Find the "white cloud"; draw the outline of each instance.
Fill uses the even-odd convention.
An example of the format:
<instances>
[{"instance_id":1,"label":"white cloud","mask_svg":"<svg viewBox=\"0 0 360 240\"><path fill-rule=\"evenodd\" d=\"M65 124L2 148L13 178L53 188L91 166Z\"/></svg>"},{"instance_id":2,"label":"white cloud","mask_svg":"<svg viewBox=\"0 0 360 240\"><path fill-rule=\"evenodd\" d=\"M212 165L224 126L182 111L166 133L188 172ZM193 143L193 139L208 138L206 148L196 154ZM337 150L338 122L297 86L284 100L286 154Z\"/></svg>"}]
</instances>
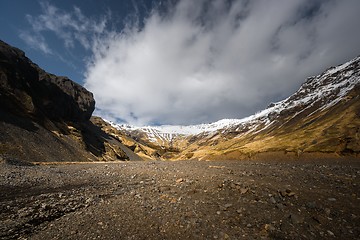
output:
<instances>
[{"instance_id":1,"label":"white cloud","mask_svg":"<svg viewBox=\"0 0 360 240\"><path fill-rule=\"evenodd\" d=\"M124 24L125 28L110 31L108 26L112 16L111 12L107 12L101 17L96 19L85 16L79 7L74 7L73 11L67 12L47 3L41 3L43 13L37 17L27 16L28 21L32 26L30 31L22 33L21 37L32 46L48 54L53 53L45 40L45 32L54 33L70 51L79 44L91 54L86 67L85 86L95 94L97 113L108 118L117 118L133 124L188 124L214 121L224 118L236 118L245 117L263 108L272 101L276 101L288 96L310 75L318 74L332 65L339 64L354 57L360 53L360 33L358 29L360 4L359 0L267 0L196 0L180 0L165 11L163 5L159 4L143 22L141 18L141 11L135 6Z\"/></svg>"},{"instance_id":2,"label":"white cloud","mask_svg":"<svg viewBox=\"0 0 360 240\"><path fill-rule=\"evenodd\" d=\"M30 15L26 15L26 19L31 26L31 30L26 32L21 32L21 38L29 45L42 51L47 54L51 52L49 47L45 40L44 33L49 32L54 33L64 44L67 49L72 49L75 47L75 43L79 43L84 48L91 51L94 40L105 33L106 26L109 17L109 13L105 14L99 19L94 19L86 17L82 12L81 9L75 6L71 12L67 12L52 5L47 2L39 2L43 13L41 15L34 17ZM40 43L36 41L40 39ZM41 44L41 47L37 46Z\"/></svg>"},{"instance_id":3,"label":"white cloud","mask_svg":"<svg viewBox=\"0 0 360 240\"><path fill-rule=\"evenodd\" d=\"M123 32L113 34L100 44L101 48L94 48L94 60L88 67L85 86L95 93L99 113L109 117L116 117L135 124L163 123L168 124L185 124L214 121L223 118L244 117L264 107L270 102L290 95L309 75L321 73L325 68L349 59L360 53L360 34L358 30L360 2L356 0L334 1L281 0L263 1L224 1L220 0L206 1L181 0L173 9L166 14L155 11L145 22L144 28L131 27Z\"/></svg>"},{"instance_id":4,"label":"white cloud","mask_svg":"<svg viewBox=\"0 0 360 240\"><path fill-rule=\"evenodd\" d=\"M47 54L53 54L53 52L49 47L44 38L40 35L34 35L26 31L22 31L24 32L20 32L20 38L24 40L28 45L35 49L39 50L44 53Z\"/></svg>"}]
</instances>

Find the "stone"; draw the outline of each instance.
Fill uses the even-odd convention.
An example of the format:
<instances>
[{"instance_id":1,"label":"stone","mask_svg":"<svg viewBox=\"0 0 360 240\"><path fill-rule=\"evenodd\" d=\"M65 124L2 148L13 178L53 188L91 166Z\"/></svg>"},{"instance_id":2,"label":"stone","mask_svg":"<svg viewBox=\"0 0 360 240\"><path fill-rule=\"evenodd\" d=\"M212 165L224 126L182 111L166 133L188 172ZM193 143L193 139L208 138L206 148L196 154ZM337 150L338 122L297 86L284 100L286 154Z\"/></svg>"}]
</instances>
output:
<instances>
[{"instance_id":1,"label":"stone","mask_svg":"<svg viewBox=\"0 0 360 240\"><path fill-rule=\"evenodd\" d=\"M331 210L329 208L325 208L325 214L329 216L331 214Z\"/></svg>"},{"instance_id":2,"label":"stone","mask_svg":"<svg viewBox=\"0 0 360 240\"><path fill-rule=\"evenodd\" d=\"M299 224L304 222L304 221L303 217L297 214L293 213L289 216L289 217L292 223L295 224Z\"/></svg>"},{"instance_id":3,"label":"stone","mask_svg":"<svg viewBox=\"0 0 360 240\"><path fill-rule=\"evenodd\" d=\"M327 229L327 233L331 236L335 236L335 235L332 231L328 230Z\"/></svg>"},{"instance_id":4,"label":"stone","mask_svg":"<svg viewBox=\"0 0 360 240\"><path fill-rule=\"evenodd\" d=\"M276 205L276 209L277 208L281 210L284 210L285 208L284 204L280 203L277 203Z\"/></svg>"},{"instance_id":5,"label":"stone","mask_svg":"<svg viewBox=\"0 0 360 240\"><path fill-rule=\"evenodd\" d=\"M294 192L290 192L286 195L289 197L292 197L296 195Z\"/></svg>"},{"instance_id":6,"label":"stone","mask_svg":"<svg viewBox=\"0 0 360 240\"><path fill-rule=\"evenodd\" d=\"M182 178L180 178L176 180L176 183L180 183L184 181L184 179Z\"/></svg>"},{"instance_id":7,"label":"stone","mask_svg":"<svg viewBox=\"0 0 360 240\"><path fill-rule=\"evenodd\" d=\"M229 208L233 206L234 205L229 203L227 204L226 204L221 208L223 211L227 211Z\"/></svg>"},{"instance_id":8,"label":"stone","mask_svg":"<svg viewBox=\"0 0 360 240\"><path fill-rule=\"evenodd\" d=\"M277 202L274 197L270 197L269 201L274 204L278 203Z\"/></svg>"},{"instance_id":9,"label":"stone","mask_svg":"<svg viewBox=\"0 0 360 240\"><path fill-rule=\"evenodd\" d=\"M308 202L307 204L306 202L306 207L310 209L315 209L316 207L316 203L314 202Z\"/></svg>"},{"instance_id":10,"label":"stone","mask_svg":"<svg viewBox=\"0 0 360 240\"><path fill-rule=\"evenodd\" d=\"M249 189L247 188L240 188L240 193L243 194L247 193Z\"/></svg>"},{"instance_id":11,"label":"stone","mask_svg":"<svg viewBox=\"0 0 360 240\"><path fill-rule=\"evenodd\" d=\"M265 230L268 231L275 231L275 227L273 225L269 224L265 224L264 227Z\"/></svg>"}]
</instances>

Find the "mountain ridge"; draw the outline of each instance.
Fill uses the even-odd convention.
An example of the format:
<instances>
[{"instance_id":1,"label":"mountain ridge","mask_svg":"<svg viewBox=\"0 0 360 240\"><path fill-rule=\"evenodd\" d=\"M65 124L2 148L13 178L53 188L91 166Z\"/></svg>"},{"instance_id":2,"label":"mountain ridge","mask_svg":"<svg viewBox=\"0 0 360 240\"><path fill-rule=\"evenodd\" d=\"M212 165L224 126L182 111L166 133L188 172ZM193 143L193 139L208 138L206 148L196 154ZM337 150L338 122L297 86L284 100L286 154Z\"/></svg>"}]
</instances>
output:
<instances>
[{"instance_id":1,"label":"mountain ridge","mask_svg":"<svg viewBox=\"0 0 360 240\"><path fill-rule=\"evenodd\" d=\"M294 123L308 119L305 125L309 126L316 122L321 116L332 111L339 105L348 102L352 99L351 104L356 106L354 110L356 112L360 109L356 101L359 99L360 65L360 56L336 67L329 68L321 74L307 78L307 79L294 94L279 102L270 104L267 108L251 116L241 119L225 119L209 124L204 124L184 126L174 126L136 127L128 125L121 125L110 123L115 127L131 136L141 140L146 143L150 143L163 147L175 147L181 152L183 148L187 153L187 149L193 145L192 141L200 141L202 145L218 145L214 141L207 143L204 142L205 138L209 140L214 139L214 135L222 135L225 139L243 138L249 135L256 139L258 133L265 132L273 134L274 131L280 133L283 128L287 128ZM360 123L356 113L354 117L355 140L357 141ZM304 150L300 146L298 150L290 149L290 151L301 152ZM354 151L357 155L360 149L355 146ZM331 152L339 152L332 148ZM344 109L350 108L345 104ZM184 158L184 156L174 155L178 157ZM345 138L347 137L342 135L338 137ZM195 149L191 152L200 152ZM281 149L281 151L289 151L286 149ZM289 129L290 132L296 129ZM336 124L341 125L341 121ZM190 152L188 156L193 155Z\"/></svg>"},{"instance_id":2,"label":"mountain ridge","mask_svg":"<svg viewBox=\"0 0 360 240\"><path fill-rule=\"evenodd\" d=\"M360 157L360 56L344 64L328 69L324 73L308 78L302 86L294 94L279 102L270 104L266 109L246 118L240 119L224 119L213 123L185 126L134 127L127 125L118 125L91 115L94 109L95 101L91 93L81 86L66 78L47 73L26 57L24 52L0 41L0 126L0 158L13 158L35 162L99 161L136 160L184 160L188 159L209 160L233 159L280 158L290 159L294 157L309 156L316 158L320 156L331 157Z\"/></svg>"},{"instance_id":3,"label":"mountain ridge","mask_svg":"<svg viewBox=\"0 0 360 240\"><path fill-rule=\"evenodd\" d=\"M163 138L167 140L171 140L178 135L195 135L208 132L212 132L236 125L243 124L268 114L275 110L278 112L287 107L285 105L289 100L294 101L300 100L305 104L303 99L296 98L294 95L299 92L304 92L306 91L304 87L317 78L321 76L331 75L342 70L353 63L360 61L360 56L359 56L349 61L336 67L330 67L322 74L316 76L308 77L306 82L291 96L281 101L275 103L271 103L267 108L247 117L236 119L223 119L210 123L206 123L190 125L169 125L149 126L138 127L134 125L126 124L117 124L111 121L105 120L120 130L131 131L139 130L149 133L149 138L154 139L156 134L160 135L163 134ZM354 84L359 81L351 77L351 81L342 82L340 85L350 84L346 88L342 88L342 95L337 98L333 99L334 100L322 108L326 108L336 104L336 102L341 100L341 97L353 88ZM328 96L323 94L326 91L322 90L315 93L309 93L313 96L308 96L305 100L309 101L316 94L320 97L325 98ZM169 137L166 135L175 135ZM318 94L319 92L323 93L320 95Z\"/></svg>"}]
</instances>

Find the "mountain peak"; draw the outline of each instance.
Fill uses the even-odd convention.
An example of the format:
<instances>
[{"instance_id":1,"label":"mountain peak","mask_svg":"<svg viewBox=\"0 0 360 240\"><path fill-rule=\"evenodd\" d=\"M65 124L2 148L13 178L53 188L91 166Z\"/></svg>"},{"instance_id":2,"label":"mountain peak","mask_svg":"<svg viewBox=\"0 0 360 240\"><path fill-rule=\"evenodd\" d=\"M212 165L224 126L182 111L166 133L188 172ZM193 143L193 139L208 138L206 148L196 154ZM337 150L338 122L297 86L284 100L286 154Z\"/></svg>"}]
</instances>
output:
<instances>
[{"instance_id":1,"label":"mountain peak","mask_svg":"<svg viewBox=\"0 0 360 240\"><path fill-rule=\"evenodd\" d=\"M358 91L360 79L360 57L359 57L336 67L332 67L328 69L322 74L308 78L294 94L283 100L275 103L272 103L265 109L248 117L241 119L223 119L213 123L183 126L174 126L170 125L138 127L127 125L122 125L112 124L118 129L125 132L130 136L135 137L142 141L164 147L169 146L182 148L185 141L190 147L193 141L201 141L203 145L209 145L213 144L217 145L219 141L225 141L221 138L227 139L257 138L263 133L274 135L283 134L286 129L292 129L288 132L295 130L294 128L302 128L300 122L305 126L310 126L318 121L325 115L332 119L335 118L331 113L338 105L345 104L352 99L351 92L356 91L355 98L358 98ZM346 105L341 107L345 110L350 107ZM220 135L222 136L217 140L214 139ZM351 100L352 105L356 104Z\"/></svg>"}]
</instances>

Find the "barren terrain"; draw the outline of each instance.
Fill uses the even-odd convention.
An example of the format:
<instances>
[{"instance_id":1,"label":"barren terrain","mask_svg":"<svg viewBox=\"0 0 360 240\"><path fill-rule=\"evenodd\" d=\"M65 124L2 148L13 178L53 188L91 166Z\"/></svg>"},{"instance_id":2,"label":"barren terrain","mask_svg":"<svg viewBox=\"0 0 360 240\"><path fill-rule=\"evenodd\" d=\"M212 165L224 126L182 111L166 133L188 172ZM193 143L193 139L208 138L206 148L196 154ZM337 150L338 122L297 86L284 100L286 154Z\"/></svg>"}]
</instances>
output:
<instances>
[{"instance_id":1,"label":"barren terrain","mask_svg":"<svg viewBox=\"0 0 360 240\"><path fill-rule=\"evenodd\" d=\"M0 239L7 239L320 239L359 239L360 233L360 162L356 160L344 160L313 161L308 160L288 161L210 161L146 162L87 163L43 165L28 166L17 161L2 160L0 171Z\"/></svg>"}]
</instances>

